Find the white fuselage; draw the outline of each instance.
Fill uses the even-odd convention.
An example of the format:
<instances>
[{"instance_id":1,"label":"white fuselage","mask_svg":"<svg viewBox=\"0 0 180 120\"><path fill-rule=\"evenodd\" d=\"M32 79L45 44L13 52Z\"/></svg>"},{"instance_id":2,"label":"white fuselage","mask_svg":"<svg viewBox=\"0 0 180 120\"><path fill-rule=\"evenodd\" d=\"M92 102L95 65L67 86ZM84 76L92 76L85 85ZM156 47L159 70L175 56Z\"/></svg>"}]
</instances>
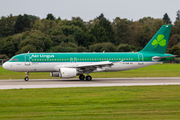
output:
<instances>
[{"instance_id":1,"label":"white fuselage","mask_svg":"<svg viewBox=\"0 0 180 120\"><path fill-rule=\"evenodd\" d=\"M75 68L77 65L82 64L80 65L87 64L94 64L94 62L79 62L75 63L69 62L65 62L45 63L47 62L42 63L38 63L34 62L35 63L29 62L31 63L27 64L24 62L7 62L3 64L3 67L7 70L21 72L57 72L59 68L68 68L70 66ZM121 71L135 69L147 66L156 64L161 62L117 62L112 64L114 65L110 67L103 67L102 69L98 69L95 71L93 72L106 71ZM58 66L58 69L55 68Z\"/></svg>"}]
</instances>

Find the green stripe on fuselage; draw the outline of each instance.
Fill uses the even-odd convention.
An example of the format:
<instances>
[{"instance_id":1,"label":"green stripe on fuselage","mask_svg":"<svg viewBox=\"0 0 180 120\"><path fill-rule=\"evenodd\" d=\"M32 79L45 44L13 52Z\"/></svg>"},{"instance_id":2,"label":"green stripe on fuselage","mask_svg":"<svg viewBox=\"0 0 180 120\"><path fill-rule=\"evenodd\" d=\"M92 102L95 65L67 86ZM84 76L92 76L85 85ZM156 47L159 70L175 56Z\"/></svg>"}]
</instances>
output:
<instances>
[{"instance_id":1,"label":"green stripe on fuselage","mask_svg":"<svg viewBox=\"0 0 180 120\"><path fill-rule=\"evenodd\" d=\"M172 56L172 58L163 59L163 61L165 61L174 58L172 55L168 54L149 54L147 53L143 54L141 53L138 52L134 53L30 53L20 54L16 56L12 57L12 59L8 62L28 62L26 61L34 62L93 62L108 61L115 62L124 60L122 61L125 62L134 62L141 61L148 62L152 61L152 57L156 56L163 57L168 56Z\"/></svg>"}]
</instances>

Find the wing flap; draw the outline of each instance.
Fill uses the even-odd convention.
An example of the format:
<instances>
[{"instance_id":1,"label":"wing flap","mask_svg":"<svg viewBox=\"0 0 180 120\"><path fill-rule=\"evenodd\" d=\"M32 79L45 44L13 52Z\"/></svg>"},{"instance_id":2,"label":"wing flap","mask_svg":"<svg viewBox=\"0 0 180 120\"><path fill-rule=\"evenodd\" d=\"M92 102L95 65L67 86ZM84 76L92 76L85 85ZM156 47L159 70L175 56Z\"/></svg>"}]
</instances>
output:
<instances>
[{"instance_id":1,"label":"wing flap","mask_svg":"<svg viewBox=\"0 0 180 120\"><path fill-rule=\"evenodd\" d=\"M113 65L113 63L111 62L97 62L99 63L86 64L79 65L75 66L78 68L89 67L93 67L100 68L108 66L109 67Z\"/></svg>"}]
</instances>

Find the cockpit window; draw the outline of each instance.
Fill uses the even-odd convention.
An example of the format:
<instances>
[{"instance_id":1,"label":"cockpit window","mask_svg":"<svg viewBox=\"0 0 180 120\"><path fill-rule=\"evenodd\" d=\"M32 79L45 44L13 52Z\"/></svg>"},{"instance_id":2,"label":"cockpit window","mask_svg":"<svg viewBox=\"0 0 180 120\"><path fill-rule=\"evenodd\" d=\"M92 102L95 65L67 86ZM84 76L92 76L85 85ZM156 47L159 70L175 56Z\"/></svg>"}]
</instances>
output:
<instances>
[{"instance_id":1,"label":"cockpit window","mask_svg":"<svg viewBox=\"0 0 180 120\"><path fill-rule=\"evenodd\" d=\"M19 61L19 59L17 58L11 58L10 61Z\"/></svg>"}]
</instances>

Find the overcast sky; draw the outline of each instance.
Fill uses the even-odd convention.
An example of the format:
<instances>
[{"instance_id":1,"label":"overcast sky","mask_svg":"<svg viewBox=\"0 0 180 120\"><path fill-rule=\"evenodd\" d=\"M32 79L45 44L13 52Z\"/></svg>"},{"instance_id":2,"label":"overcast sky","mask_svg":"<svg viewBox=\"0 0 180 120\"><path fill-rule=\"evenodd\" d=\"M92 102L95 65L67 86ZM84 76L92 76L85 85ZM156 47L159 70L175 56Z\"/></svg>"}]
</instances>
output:
<instances>
[{"instance_id":1,"label":"overcast sky","mask_svg":"<svg viewBox=\"0 0 180 120\"><path fill-rule=\"evenodd\" d=\"M62 19L66 19L71 20L72 17L81 17L84 21L88 21L95 18L95 17L100 15L102 12L105 16L105 17L111 21L117 17L124 18L135 21L140 19L141 18L145 17L150 16L154 18L162 18L166 12L169 16L172 22L174 22L175 21L176 13L180 8L180 0L0 0L0 16L6 16L10 14L11 12L13 15L26 14L33 15L37 16L41 18L46 18L46 17L48 13L52 13L56 18L60 17Z\"/></svg>"}]
</instances>

